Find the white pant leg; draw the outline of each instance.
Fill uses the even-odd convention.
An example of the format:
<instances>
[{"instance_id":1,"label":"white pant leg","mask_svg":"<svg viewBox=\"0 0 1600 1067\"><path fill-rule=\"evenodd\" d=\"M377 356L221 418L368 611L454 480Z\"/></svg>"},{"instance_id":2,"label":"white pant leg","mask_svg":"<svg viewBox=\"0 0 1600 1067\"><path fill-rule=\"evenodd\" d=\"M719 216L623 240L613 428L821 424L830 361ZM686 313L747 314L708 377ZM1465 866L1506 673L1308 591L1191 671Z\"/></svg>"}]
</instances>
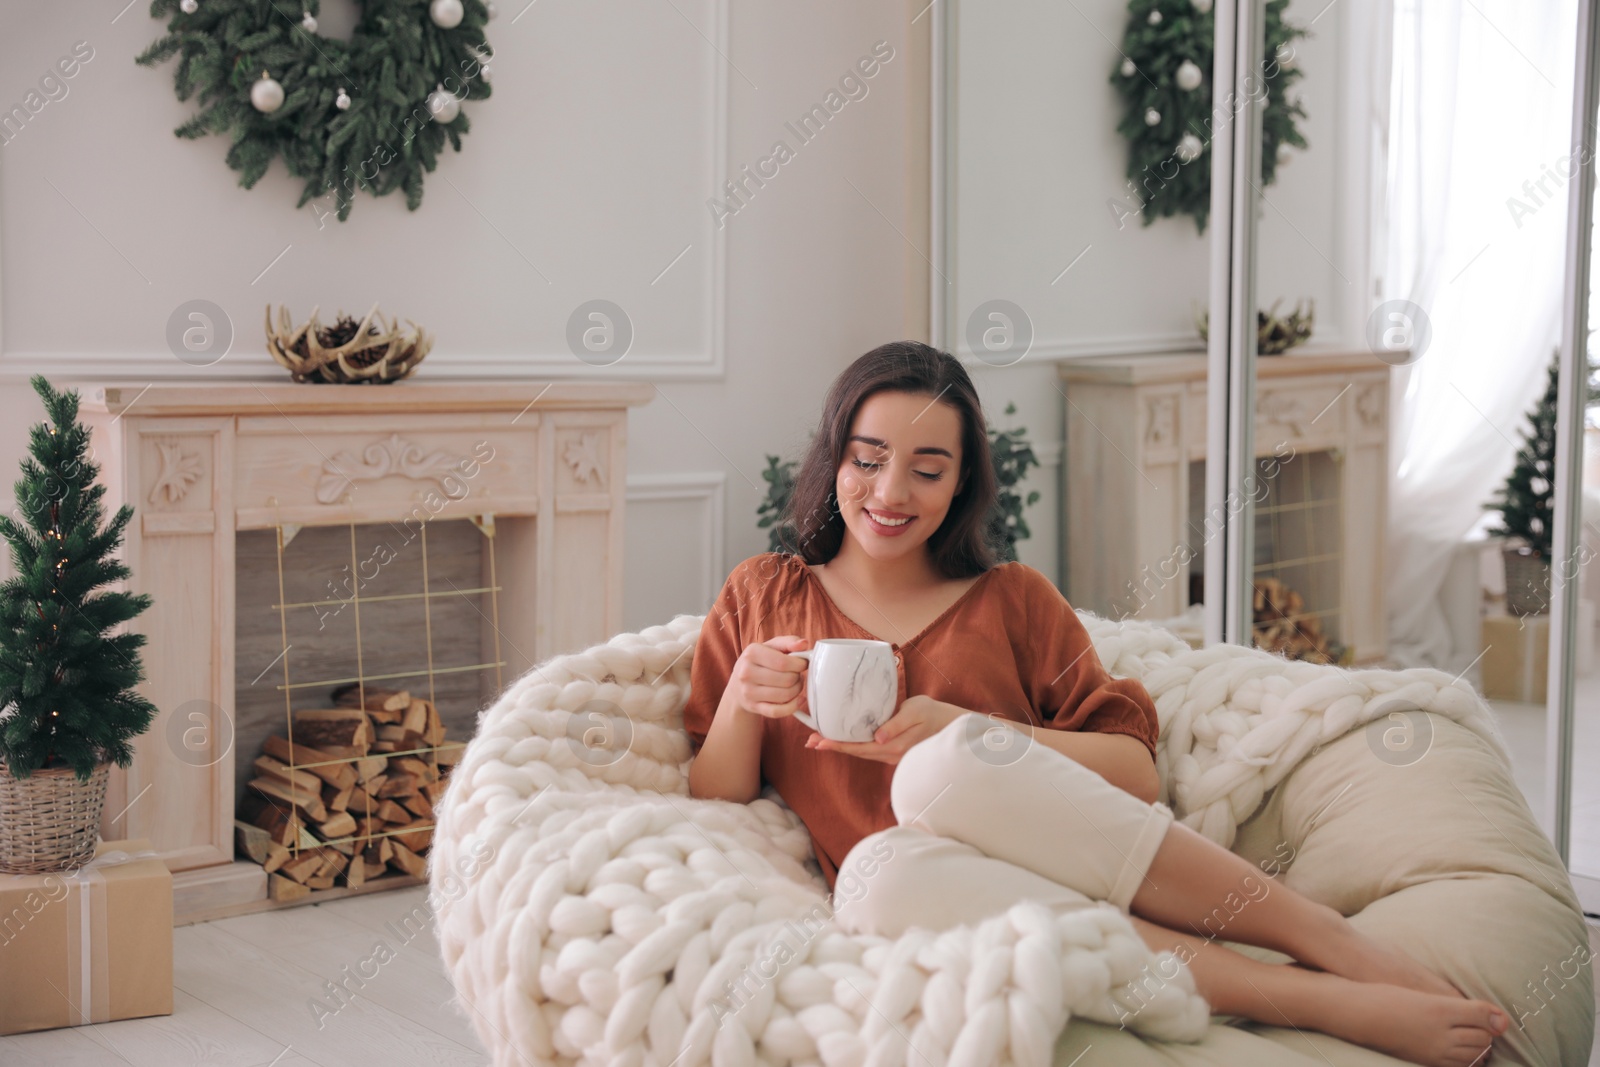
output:
<instances>
[{"instance_id":1,"label":"white pant leg","mask_svg":"<svg viewBox=\"0 0 1600 1067\"><path fill-rule=\"evenodd\" d=\"M968 712L908 750L897 765L891 784L891 805L900 824L970 845L983 855L1015 865L1094 900L1107 900L1126 912L1174 818L1167 805L1145 803L1064 754L986 716ZM996 747L994 730L1008 730L1017 736Z\"/></svg>"},{"instance_id":2,"label":"white pant leg","mask_svg":"<svg viewBox=\"0 0 1600 1067\"><path fill-rule=\"evenodd\" d=\"M969 844L908 826L894 826L867 836L857 843L841 862L833 893L834 918L845 931L896 938L915 925L938 932L956 925L974 924L1026 900L1038 901L1060 912L1094 905L1094 900L1019 866L987 856Z\"/></svg>"}]
</instances>

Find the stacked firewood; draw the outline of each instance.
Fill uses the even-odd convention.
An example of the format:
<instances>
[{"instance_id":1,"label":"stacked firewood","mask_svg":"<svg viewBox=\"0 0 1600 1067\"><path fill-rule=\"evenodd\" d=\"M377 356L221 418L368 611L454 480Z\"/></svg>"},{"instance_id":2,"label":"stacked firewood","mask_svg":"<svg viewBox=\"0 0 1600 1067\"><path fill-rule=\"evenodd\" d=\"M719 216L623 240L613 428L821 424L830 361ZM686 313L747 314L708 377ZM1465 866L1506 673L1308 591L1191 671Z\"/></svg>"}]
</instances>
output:
<instances>
[{"instance_id":1,"label":"stacked firewood","mask_svg":"<svg viewBox=\"0 0 1600 1067\"><path fill-rule=\"evenodd\" d=\"M293 710L291 737L268 736L235 825L238 850L267 869L271 899L285 902L338 886L354 888L385 877L408 881L423 877L434 830L434 808L443 796L450 771L465 745L445 742L445 730L434 703L406 692L350 685L333 690L333 708Z\"/></svg>"},{"instance_id":2,"label":"stacked firewood","mask_svg":"<svg viewBox=\"0 0 1600 1067\"><path fill-rule=\"evenodd\" d=\"M1320 619L1314 615L1304 615L1305 603L1301 594L1276 578L1267 577L1254 582L1253 613L1253 634L1256 647L1282 653L1286 658L1324 664L1339 662L1342 650L1333 645L1322 629Z\"/></svg>"}]
</instances>

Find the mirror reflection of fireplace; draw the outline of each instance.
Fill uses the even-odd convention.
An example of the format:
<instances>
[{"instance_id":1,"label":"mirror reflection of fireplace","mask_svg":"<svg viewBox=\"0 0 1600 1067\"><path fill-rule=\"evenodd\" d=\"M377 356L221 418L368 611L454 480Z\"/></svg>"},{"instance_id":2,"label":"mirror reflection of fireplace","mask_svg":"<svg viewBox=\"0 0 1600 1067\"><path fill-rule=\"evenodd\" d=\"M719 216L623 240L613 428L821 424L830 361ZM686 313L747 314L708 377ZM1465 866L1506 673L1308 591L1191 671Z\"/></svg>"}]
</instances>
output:
<instances>
[{"instance_id":1,"label":"mirror reflection of fireplace","mask_svg":"<svg viewBox=\"0 0 1600 1067\"><path fill-rule=\"evenodd\" d=\"M1309 662L1349 664L1354 649L1340 639L1344 611L1340 592L1344 574L1342 491L1343 468L1337 450L1327 449L1295 454L1282 459L1257 459L1257 474L1262 483L1255 506L1252 584L1255 646ZM1190 463L1189 527L1194 558L1189 578L1189 604L1203 602L1204 573L1203 524L1200 502L1204 499L1204 462Z\"/></svg>"},{"instance_id":2,"label":"mirror reflection of fireplace","mask_svg":"<svg viewBox=\"0 0 1600 1067\"><path fill-rule=\"evenodd\" d=\"M1220 535L1223 510L1252 515L1255 644L1290 658L1349 665L1382 663L1388 655L1383 583L1387 502L1388 395L1390 367L1367 352L1306 347L1305 351L1259 359L1254 445L1256 465L1245 499L1206 507L1207 357L1199 353L1140 354L1064 359L1057 368L1064 395L1063 509L1065 594L1074 606L1109 618L1139 617L1174 630L1197 648L1203 643L1203 588L1207 541Z\"/></svg>"}]
</instances>

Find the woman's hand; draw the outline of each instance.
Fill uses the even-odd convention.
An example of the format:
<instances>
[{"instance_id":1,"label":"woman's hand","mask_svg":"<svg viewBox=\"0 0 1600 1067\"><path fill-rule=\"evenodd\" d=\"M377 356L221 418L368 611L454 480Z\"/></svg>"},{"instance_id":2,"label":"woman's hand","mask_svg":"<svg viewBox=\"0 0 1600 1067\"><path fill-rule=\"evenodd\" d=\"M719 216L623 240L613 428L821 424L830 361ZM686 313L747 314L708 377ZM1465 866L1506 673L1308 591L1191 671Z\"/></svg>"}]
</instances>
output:
<instances>
[{"instance_id":1,"label":"woman's hand","mask_svg":"<svg viewBox=\"0 0 1600 1067\"><path fill-rule=\"evenodd\" d=\"M934 734L969 710L949 703L939 701L925 695L915 695L905 698L893 716L875 733L875 740L870 742L843 742L825 738L816 732L805 742L808 748L840 752L896 765L907 750L919 741Z\"/></svg>"},{"instance_id":2,"label":"woman's hand","mask_svg":"<svg viewBox=\"0 0 1600 1067\"><path fill-rule=\"evenodd\" d=\"M808 665L806 660L787 654L809 648L811 641L791 634L746 646L734 664L727 687L733 694L739 708L764 717L776 719L787 717L805 708L804 672Z\"/></svg>"}]
</instances>

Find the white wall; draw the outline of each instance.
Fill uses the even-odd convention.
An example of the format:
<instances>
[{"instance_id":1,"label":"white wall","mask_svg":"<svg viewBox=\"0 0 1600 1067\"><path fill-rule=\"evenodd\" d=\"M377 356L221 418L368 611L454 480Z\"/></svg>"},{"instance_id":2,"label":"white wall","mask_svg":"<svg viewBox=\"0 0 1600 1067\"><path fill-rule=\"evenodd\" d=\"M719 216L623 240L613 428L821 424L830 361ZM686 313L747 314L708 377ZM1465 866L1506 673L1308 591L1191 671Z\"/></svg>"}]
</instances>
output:
<instances>
[{"instance_id":1,"label":"white wall","mask_svg":"<svg viewBox=\"0 0 1600 1067\"><path fill-rule=\"evenodd\" d=\"M495 96L467 107L473 125L460 154L446 150L415 214L398 193L379 200L360 193L346 224L293 208L301 186L277 163L252 191L238 188L220 137L181 141L170 132L194 111L173 94L172 61L152 70L132 61L164 29L137 3L122 12L49 4L10 14L0 42L0 106L21 102L58 57L87 40L95 56L0 149L0 499L5 504L38 406L24 379L36 370L64 380L283 376L263 350L263 307L286 302L298 320L313 306L362 314L370 304L425 325L439 338L419 376L635 378L656 381L660 395L631 417L627 623L630 628L705 608L731 565L766 546L755 524L763 452L796 453L817 416L827 381L856 355L886 340L925 333L925 169L926 19L910 24L921 5L843 3L728 9L714 0L580 4L571 0L503 1L490 27ZM571 309L596 296L620 303L636 326L635 348L618 365L596 371L568 353L563 336ZM231 318L237 339L221 363L197 370L172 356L164 336L172 309L195 297L216 301ZM880 39L895 55L806 145L785 126L818 104ZM706 202L785 140L794 156L719 229Z\"/></svg>"},{"instance_id":2,"label":"white wall","mask_svg":"<svg viewBox=\"0 0 1600 1067\"><path fill-rule=\"evenodd\" d=\"M428 178L421 210L360 194L346 224L292 207L300 189L278 163L252 191L239 188L219 137L182 141L170 132L194 110L172 93L172 62L151 70L132 61L163 29L139 3L119 13L56 4L11 14L0 42L0 107L20 103L57 58L87 40L95 57L0 150L0 504L5 504L37 405L22 379L37 369L61 380L280 375L264 352L261 319L266 303L362 313L373 301L437 334L421 375L633 377L656 381L661 395L631 416L627 623L631 628L706 606L729 566L766 546L754 523L765 451L796 456L817 416L827 381L856 355L890 338L926 336L926 33L925 3L719 9L714 1L596 5L508 0L491 26L495 97L469 106L474 129ZM1118 230L1105 202L1122 190L1123 151L1109 69L1127 8L1118 0L1066 5L966 5L961 12L958 234L951 289L958 320L979 300L1006 295L1028 308L1040 330L1033 355L1013 369L972 369L992 422L1025 425L1046 467L1023 487L1041 489L1021 559L1055 577L1061 404L1050 356L1175 339L1189 330L1189 299L1205 297L1205 241L1184 218ZM1315 295L1325 329L1354 272L1337 243L1334 186L1338 164L1342 3L1323 15L1302 51L1311 143L1267 193L1295 222L1263 213L1262 269L1288 296ZM621 303L638 330L630 356L603 371L578 364L562 340L570 309L595 296ZM225 307L237 332L230 355L209 369L185 366L168 352L164 330L174 307L198 296ZM896 54L815 140L802 145L789 129L881 38ZM718 232L706 203L782 139L795 154ZM1094 246L1058 285L1048 283L1088 244ZM1306 22L1317 11L1295 3L1290 15Z\"/></svg>"}]
</instances>

